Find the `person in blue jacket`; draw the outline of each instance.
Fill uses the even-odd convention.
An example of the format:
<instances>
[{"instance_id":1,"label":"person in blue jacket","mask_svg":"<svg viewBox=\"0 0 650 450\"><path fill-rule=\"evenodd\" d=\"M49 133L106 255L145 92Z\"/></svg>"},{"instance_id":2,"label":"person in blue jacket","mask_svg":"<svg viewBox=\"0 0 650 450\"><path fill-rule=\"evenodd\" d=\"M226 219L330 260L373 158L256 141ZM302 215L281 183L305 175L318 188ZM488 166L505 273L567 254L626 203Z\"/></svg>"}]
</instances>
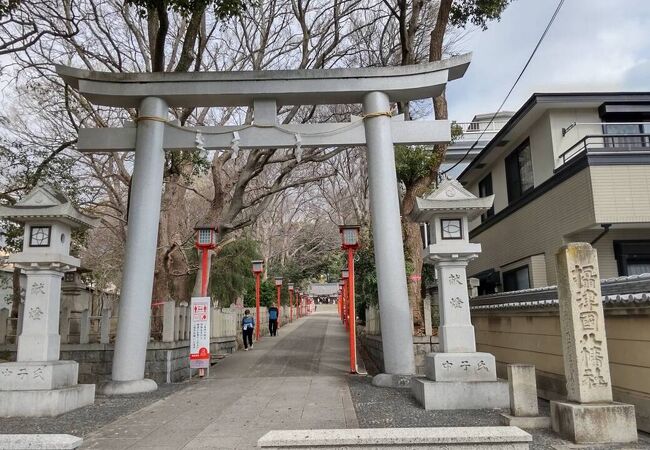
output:
<instances>
[{"instance_id":1,"label":"person in blue jacket","mask_svg":"<svg viewBox=\"0 0 650 450\"><path fill-rule=\"evenodd\" d=\"M249 346L251 350L253 347L253 333L255 326L255 321L254 317L250 314L250 310L246 309L243 316L242 321L242 329L243 339L245 351L248 351Z\"/></svg>"},{"instance_id":2,"label":"person in blue jacket","mask_svg":"<svg viewBox=\"0 0 650 450\"><path fill-rule=\"evenodd\" d=\"M270 306L268 309L269 315L269 327L270 335L273 336L277 336L278 314L278 308L274 306Z\"/></svg>"}]
</instances>

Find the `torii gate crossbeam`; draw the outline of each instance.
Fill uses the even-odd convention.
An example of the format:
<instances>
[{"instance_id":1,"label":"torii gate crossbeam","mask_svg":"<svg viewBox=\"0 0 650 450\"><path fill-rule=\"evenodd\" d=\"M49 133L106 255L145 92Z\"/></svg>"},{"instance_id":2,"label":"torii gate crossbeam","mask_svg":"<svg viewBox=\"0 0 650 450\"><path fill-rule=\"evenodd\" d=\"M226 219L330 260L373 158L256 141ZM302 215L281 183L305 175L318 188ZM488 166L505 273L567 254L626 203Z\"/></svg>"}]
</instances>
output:
<instances>
[{"instance_id":1,"label":"torii gate crossbeam","mask_svg":"<svg viewBox=\"0 0 650 450\"><path fill-rule=\"evenodd\" d=\"M134 169L118 327L111 382L99 388L106 394L126 394L157 389L156 382L144 378L159 217L164 167L164 152L196 147L211 148L229 148L236 144L241 149L297 147L367 146L370 201L378 285L385 373L376 377L377 384L389 384L415 373L411 318L408 298L393 145L397 143L410 144L433 144L450 141L450 126L447 121L403 122L390 117L390 102L416 100L436 96L443 92L447 82L463 76L471 60L469 54L434 63L386 68L188 73L147 73L133 74L94 72L57 65L57 74L93 104L138 109L137 128L80 130L78 146L81 151L135 151ZM197 107L202 106L253 106L254 123L241 127L180 127L168 120L168 107ZM277 124L277 105L347 104L362 103L364 118L343 124Z\"/></svg>"}]
</instances>

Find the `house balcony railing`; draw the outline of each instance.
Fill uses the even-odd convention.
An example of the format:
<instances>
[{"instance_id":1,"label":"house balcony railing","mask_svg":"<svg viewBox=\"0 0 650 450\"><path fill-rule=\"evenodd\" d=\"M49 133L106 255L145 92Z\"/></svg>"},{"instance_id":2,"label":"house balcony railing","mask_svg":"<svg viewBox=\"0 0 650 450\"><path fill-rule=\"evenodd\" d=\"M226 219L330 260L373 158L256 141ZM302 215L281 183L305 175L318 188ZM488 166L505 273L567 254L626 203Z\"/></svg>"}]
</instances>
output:
<instances>
[{"instance_id":1,"label":"house balcony railing","mask_svg":"<svg viewBox=\"0 0 650 450\"><path fill-rule=\"evenodd\" d=\"M481 140L490 140L508 122L504 121L494 121L492 122L452 122L451 126L452 128L452 138L453 142L464 141L474 141L483 133Z\"/></svg>"},{"instance_id":2,"label":"house balcony railing","mask_svg":"<svg viewBox=\"0 0 650 450\"><path fill-rule=\"evenodd\" d=\"M596 154L604 156L624 155L632 155L639 154L650 155L650 133L644 133L632 134L628 133L614 134L609 133L607 134L593 134L587 135L574 144L559 156L558 161L558 166L562 166L571 160L582 154Z\"/></svg>"}]
</instances>

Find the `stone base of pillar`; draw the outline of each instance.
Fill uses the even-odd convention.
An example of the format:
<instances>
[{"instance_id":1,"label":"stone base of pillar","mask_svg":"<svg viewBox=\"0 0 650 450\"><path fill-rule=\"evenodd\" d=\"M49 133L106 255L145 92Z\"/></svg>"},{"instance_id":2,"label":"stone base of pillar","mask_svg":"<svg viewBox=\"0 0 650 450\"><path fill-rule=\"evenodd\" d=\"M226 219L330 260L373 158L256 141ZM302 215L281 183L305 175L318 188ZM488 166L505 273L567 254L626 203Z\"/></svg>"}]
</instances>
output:
<instances>
[{"instance_id":1,"label":"stone base of pillar","mask_svg":"<svg viewBox=\"0 0 650 450\"><path fill-rule=\"evenodd\" d=\"M84 443L82 438L67 434L0 434L0 448L5 449L56 449L60 450L77 449Z\"/></svg>"},{"instance_id":2,"label":"stone base of pillar","mask_svg":"<svg viewBox=\"0 0 650 450\"><path fill-rule=\"evenodd\" d=\"M0 364L0 391L51 390L76 385L78 381L78 363L74 361L20 361L18 362L9 362Z\"/></svg>"},{"instance_id":3,"label":"stone base of pillar","mask_svg":"<svg viewBox=\"0 0 650 450\"><path fill-rule=\"evenodd\" d=\"M80 384L57 389L41 390L0 391L0 416L5 417L53 417L94 403L95 391L95 385L89 384Z\"/></svg>"},{"instance_id":4,"label":"stone base of pillar","mask_svg":"<svg viewBox=\"0 0 650 450\"><path fill-rule=\"evenodd\" d=\"M551 401L550 405L552 429L563 438L576 443L626 443L635 442L638 440L634 405L613 402L609 403L602 403L582 404L567 402Z\"/></svg>"},{"instance_id":5,"label":"stone base of pillar","mask_svg":"<svg viewBox=\"0 0 650 450\"><path fill-rule=\"evenodd\" d=\"M99 385L97 389L100 394L108 396L121 395L125 395L150 392L157 390L158 387L155 381L150 379L139 379L141 380L119 381L112 381Z\"/></svg>"},{"instance_id":6,"label":"stone base of pillar","mask_svg":"<svg viewBox=\"0 0 650 450\"><path fill-rule=\"evenodd\" d=\"M0 416L11 417L46 417L55 416L94 403L95 385L78 385L78 363L74 361L19 361L0 364Z\"/></svg>"},{"instance_id":7,"label":"stone base of pillar","mask_svg":"<svg viewBox=\"0 0 650 450\"><path fill-rule=\"evenodd\" d=\"M497 409L509 407L509 387L507 381L503 380L479 382L446 382L434 381L422 378L413 378L411 382L411 392L418 402L427 410L483 409Z\"/></svg>"},{"instance_id":8,"label":"stone base of pillar","mask_svg":"<svg viewBox=\"0 0 650 450\"><path fill-rule=\"evenodd\" d=\"M412 379L415 375L401 375L393 374L381 373L374 376L372 380L372 384L377 387L400 388L409 388Z\"/></svg>"},{"instance_id":9,"label":"stone base of pillar","mask_svg":"<svg viewBox=\"0 0 650 450\"><path fill-rule=\"evenodd\" d=\"M514 426L525 429L541 429L550 428L551 424L550 416L515 416L505 413L501 413L501 425Z\"/></svg>"},{"instance_id":10,"label":"stone base of pillar","mask_svg":"<svg viewBox=\"0 0 650 450\"><path fill-rule=\"evenodd\" d=\"M471 353L431 353L426 356L425 361L425 371L426 377L430 380L442 382L456 382L460 381L464 382L493 381L497 381L495 357L489 353L473 352Z\"/></svg>"}]
</instances>

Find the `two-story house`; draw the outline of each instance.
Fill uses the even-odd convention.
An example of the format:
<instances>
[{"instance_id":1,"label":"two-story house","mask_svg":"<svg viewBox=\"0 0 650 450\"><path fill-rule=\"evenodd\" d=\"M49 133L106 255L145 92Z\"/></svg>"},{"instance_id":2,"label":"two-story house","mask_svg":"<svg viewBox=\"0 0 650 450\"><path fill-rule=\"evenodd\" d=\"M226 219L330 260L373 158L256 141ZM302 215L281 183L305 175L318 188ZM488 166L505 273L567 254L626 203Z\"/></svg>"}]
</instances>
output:
<instances>
[{"instance_id":1,"label":"two-story house","mask_svg":"<svg viewBox=\"0 0 650 450\"><path fill-rule=\"evenodd\" d=\"M457 178L468 190L478 196L496 195L493 208L470 224L470 240L482 244L483 254L468 267L468 274L481 280L479 292L483 294L539 287L555 284L555 253L560 246L575 241L590 242L598 250L600 271L603 278L650 272L650 93L558 93L552 94L535 94L517 111L462 172Z\"/></svg>"}]
</instances>

